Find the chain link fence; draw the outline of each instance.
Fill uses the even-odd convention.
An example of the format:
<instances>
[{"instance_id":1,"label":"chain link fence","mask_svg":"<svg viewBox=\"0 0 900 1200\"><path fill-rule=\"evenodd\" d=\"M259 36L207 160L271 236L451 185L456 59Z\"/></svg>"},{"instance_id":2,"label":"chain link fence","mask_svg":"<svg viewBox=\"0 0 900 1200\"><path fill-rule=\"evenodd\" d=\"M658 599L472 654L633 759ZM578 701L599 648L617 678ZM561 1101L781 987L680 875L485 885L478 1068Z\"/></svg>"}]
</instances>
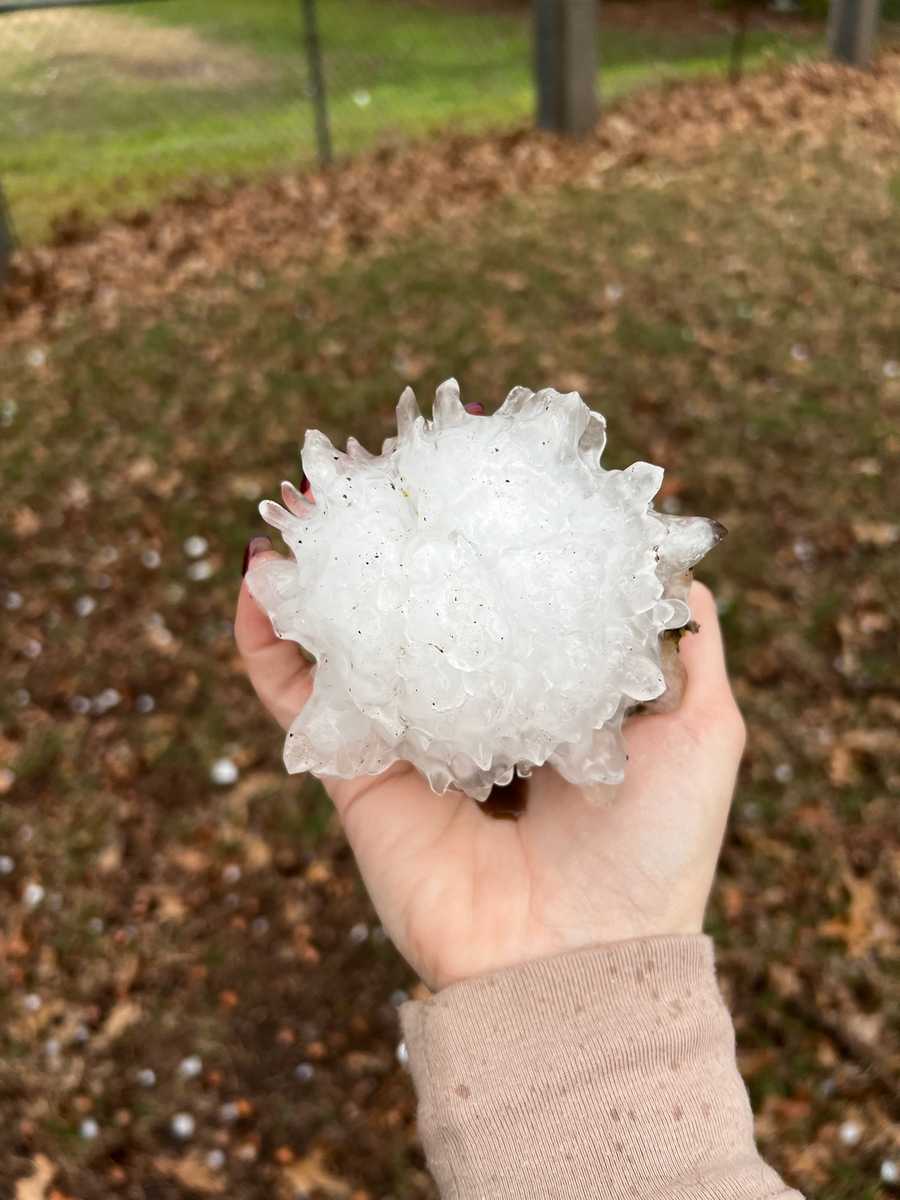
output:
<instances>
[{"instance_id":1,"label":"chain link fence","mask_svg":"<svg viewBox=\"0 0 900 1200\"><path fill-rule=\"evenodd\" d=\"M448 128L473 130L530 121L534 113L532 0L172 0L146 0L122 5L111 0L70 0L67 5L0 1L0 178L21 240L41 240L74 208L92 219L113 211L136 208L201 178L217 181L357 152L377 141L397 141ZM734 22L731 0L603 0L598 27L603 96L608 100L646 81L728 70ZM756 5L744 48L748 64L809 53L822 45L823 21L792 4Z\"/></svg>"},{"instance_id":2,"label":"chain link fence","mask_svg":"<svg viewBox=\"0 0 900 1200\"><path fill-rule=\"evenodd\" d=\"M142 204L196 177L218 179L312 161L317 157L316 96L320 95L319 152L324 122L335 154L351 154L379 139L409 138L449 124L464 128L527 119L531 104L528 6L481 10L476 5L372 0L147 0L138 4L52 8L0 13L0 87L5 115L0 127L0 175L21 238L45 237L53 220L73 206L91 214ZM321 88L317 88L316 61L321 64Z\"/></svg>"}]
</instances>

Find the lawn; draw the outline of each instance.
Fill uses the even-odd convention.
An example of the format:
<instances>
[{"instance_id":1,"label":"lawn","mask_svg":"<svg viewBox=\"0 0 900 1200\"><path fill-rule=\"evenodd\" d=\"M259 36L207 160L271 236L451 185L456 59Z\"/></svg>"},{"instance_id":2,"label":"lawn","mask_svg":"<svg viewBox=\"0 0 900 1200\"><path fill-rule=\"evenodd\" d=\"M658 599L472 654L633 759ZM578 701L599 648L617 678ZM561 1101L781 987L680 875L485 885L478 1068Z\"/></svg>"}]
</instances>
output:
<instances>
[{"instance_id":1,"label":"lawn","mask_svg":"<svg viewBox=\"0 0 900 1200\"><path fill-rule=\"evenodd\" d=\"M0 17L0 88L6 117L0 130L2 175L21 238L30 242L45 238L54 220L75 206L92 216L148 204L199 177L233 177L314 159L314 147L299 5L279 0L175 0L169 3L124 5L113 9L83 9ZM526 122L532 113L530 26L525 14L421 6L394 0L321 0L319 8L334 141L338 154L351 154L375 142L418 135L447 126L474 129ZM603 95L610 100L648 82L724 71L730 38L720 29L633 28L609 23L600 36ZM748 44L748 67L813 51L819 41L810 31L781 33L766 29L752 32Z\"/></svg>"},{"instance_id":2,"label":"lawn","mask_svg":"<svg viewBox=\"0 0 900 1200\"><path fill-rule=\"evenodd\" d=\"M900 782L898 685L900 301L889 266L900 254L896 146L900 61L895 55L875 82L819 73L751 86L736 101L726 88L677 88L650 106L637 96L618 113L644 151L617 158L600 142L576 150L534 138L535 161L567 184L481 199L435 228L410 220L379 234L377 216L409 202L402 180L419 180L423 213L436 212L453 179L436 143L393 164L362 160L334 181L335 195L372 198L371 217L333 203L332 220L351 226L343 247L301 252L302 229L271 243L167 292L179 212L60 253L59 285L140 243L146 256L115 295L89 286L45 316L47 289L0 330L3 514L0 524L0 660L8 687L0 696L0 927L4 948L0 993L0 1188L9 1191L36 1154L62 1194L83 1200L220 1193L243 1200L307 1192L363 1200L432 1198L415 1140L411 1083L396 1059L396 1003L415 986L369 908L321 791L282 774L279 733L261 715L237 666L229 625L243 543L261 528L255 504L298 470L297 446L308 425L375 446L391 431L397 393L411 382L426 404L437 381L457 373L466 399L494 406L515 383L576 388L609 419L611 467L643 457L665 465L664 508L718 517L731 532L701 570L719 597L733 677L751 734L710 917L765 1155L805 1194L824 1200L886 1199L897 1072L889 970L897 926L896 797ZM445 152L504 167L507 144L487 138ZM262 189L245 201L261 231L271 222ZM689 106L707 123L688 130Z\"/></svg>"}]
</instances>

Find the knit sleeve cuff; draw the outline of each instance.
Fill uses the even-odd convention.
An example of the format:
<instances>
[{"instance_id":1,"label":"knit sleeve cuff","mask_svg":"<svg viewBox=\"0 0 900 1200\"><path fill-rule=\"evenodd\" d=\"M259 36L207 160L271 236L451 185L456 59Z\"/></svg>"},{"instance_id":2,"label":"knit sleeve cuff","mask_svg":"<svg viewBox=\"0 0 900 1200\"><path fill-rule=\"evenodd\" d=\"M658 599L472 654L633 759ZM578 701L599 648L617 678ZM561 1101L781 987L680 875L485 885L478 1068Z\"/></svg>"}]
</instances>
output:
<instances>
[{"instance_id":1,"label":"knit sleeve cuff","mask_svg":"<svg viewBox=\"0 0 900 1200\"><path fill-rule=\"evenodd\" d=\"M419 1130L431 1170L445 1200L536 1200L540 1197L603 1200L799 1200L759 1158L754 1144L752 1114L735 1062L733 1027L716 983L712 943L704 936L674 936L629 941L568 952L448 986L427 1001L404 1003L400 1015L419 1102Z\"/></svg>"}]
</instances>

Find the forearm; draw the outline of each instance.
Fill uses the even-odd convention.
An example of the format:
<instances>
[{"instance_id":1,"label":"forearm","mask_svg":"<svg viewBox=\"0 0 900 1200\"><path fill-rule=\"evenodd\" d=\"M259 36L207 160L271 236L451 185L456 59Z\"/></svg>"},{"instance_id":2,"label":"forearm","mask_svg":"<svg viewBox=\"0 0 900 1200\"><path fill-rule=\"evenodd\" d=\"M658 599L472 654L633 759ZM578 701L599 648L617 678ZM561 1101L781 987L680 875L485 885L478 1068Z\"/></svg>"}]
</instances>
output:
<instances>
[{"instance_id":1,"label":"forearm","mask_svg":"<svg viewBox=\"0 0 900 1200\"><path fill-rule=\"evenodd\" d=\"M755 1147L751 1109L735 1061L733 1026L716 984L711 941L699 936L646 939L567 953L448 987L429 1000L404 1004L400 1013L419 1101L419 1128L429 1164L444 1200L563 1200L800 1200L760 1158Z\"/></svg>"}]
</instances>

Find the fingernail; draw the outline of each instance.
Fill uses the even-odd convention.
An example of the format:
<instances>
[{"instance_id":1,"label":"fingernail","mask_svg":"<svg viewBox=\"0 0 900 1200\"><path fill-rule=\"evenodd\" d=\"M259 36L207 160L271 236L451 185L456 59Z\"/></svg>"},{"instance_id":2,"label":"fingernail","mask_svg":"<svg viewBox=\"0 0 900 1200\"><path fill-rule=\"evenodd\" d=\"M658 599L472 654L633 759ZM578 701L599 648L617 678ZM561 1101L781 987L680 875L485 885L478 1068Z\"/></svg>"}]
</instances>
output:
<instances>
[{"instance_id":1,"label":"fingernail","mask_svg":"<svg viewBox=\"0 0 900 1200\"><path fill-rule=\"evenodd\" d=\"M301 471L301 477L300 490L301 494L306 495L310 489L310 483L304 472Z\"/></svg>"},{"instance_id":2,"label":"fingernail","mask_svg":"<svg viewBox=\"0 0 900 1200\"><path fill-rule=\"evenodd\" d=\"M474 415L484 415L484 408L482 404L475 402L464 404L465 411Z\"/></svg>"},{"instance_id":3,"label":"fingernail","mask_svg":"<svg viewBox=\"0 0 900 1200\"><path fill-rule=\"evenodd\" d=\"M272 549L272 544L269 538L265 536L256 536L249 541L244 552L242 567L242 577L246 575L250 562L255 556L264 551Z\"/></svg>"}]
</instances>

